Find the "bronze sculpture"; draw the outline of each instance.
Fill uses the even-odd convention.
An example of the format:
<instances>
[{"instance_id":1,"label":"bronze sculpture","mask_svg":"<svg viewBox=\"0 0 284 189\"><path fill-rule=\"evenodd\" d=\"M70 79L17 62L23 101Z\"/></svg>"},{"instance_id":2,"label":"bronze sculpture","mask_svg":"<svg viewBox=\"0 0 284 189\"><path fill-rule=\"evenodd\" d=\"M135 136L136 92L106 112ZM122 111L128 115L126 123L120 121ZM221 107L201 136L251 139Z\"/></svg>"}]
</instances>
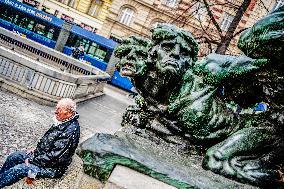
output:
<instances>
[{"instance_id":1,"label":"bronze sculpture","mask_svg":"<svg viewBox=\"0 0 284 189\"><path fill-rule=\"evenodd\" d=\"M212 171L243 182L247 182L258 185L272 183L277 180L279 176L278 171L283 168L284 153L283 144L283 108L281 102L283 98L283 67L282 63L283 49L283 22L276 23L283 14L283 10L281 8L254 25L252 29L242 35L239 44L240 48L248 55L254 54L253 59L246 56L232 57L234 56L211 54L200 62L196 62L198 46L191 34L172 25L161 24L152 30L152 42L147 43L147 48L143 48L145 55L139 58L143 60L145 74L143 80L132 77L135 86L145 101L146 107L137 107L133 113L129 108L123 120L130 123L135 116L134 123L141 118L145 120L136 126L143 128L159 123L158 127L165 127L176 134L191 140L192 144L202 144L207 148L203 162L203 167ZM267 53L261 46L252 48L252 43L259 42L259 39L252 39L258 31L265 39L266 46L271 45L270 49L273 53ZM258 114L252 108L259 103L269 104L269 109ZM121 45L118 50L117 56L127 61L127 53ZM132 49L137 48L140 44L133 45ZM276 24L278 29L272 28ZM189 134L189 137L184 134Z\"/></svg>"},{"instance_id":2,"label":"bronze sculpture","mask_svg":"<svg viewBox=\"0 0 284 189\"><path fill-rule=\"evenodd\" d=\"M235 56L212 54L197 62L198 45L193 36L188 32L173 25L161 24L151 30L152 34L151 40L133 36L123 41L121 45L117 47L115 54L120 60L116 67L122 75L130 77L140 96L136 100L137 104L129 107L123 117L122 126L125 126L125 134L110 135L98 134L82 144L78 154L83 158L85 172L98 178L105 182L116 164L125 165L179 188L211 188L246 187L233 181L229 184L218 177L212 179L199 169L194 168L193 164L198 164L199 157L203 157L202 167L213 172L244 183L271 188L283 185L284 153L284 136L283 132L284 116L283 112L284 104L283 50L284 42L284 7L282 6L256 23L241 35L238 45L245 55ZM159 141L146 145L148 139L152 140L156 135L159 140L166 141L169 149L158 149L163 142ZM187 145L201 156L191 159L187 152ZM175 158L173 152L177 146L182 146L182 157ZM198 179L201 175L204 182L210 182L209 187ZM259 112L255 106L261 106L266 107ZM189 171L200 172L199 177ZM174 148L168 142L177 144ZM128 132L126 128L135 128ZM187 157L191 164L186 162Z\"/></svg>"}]
</instances>

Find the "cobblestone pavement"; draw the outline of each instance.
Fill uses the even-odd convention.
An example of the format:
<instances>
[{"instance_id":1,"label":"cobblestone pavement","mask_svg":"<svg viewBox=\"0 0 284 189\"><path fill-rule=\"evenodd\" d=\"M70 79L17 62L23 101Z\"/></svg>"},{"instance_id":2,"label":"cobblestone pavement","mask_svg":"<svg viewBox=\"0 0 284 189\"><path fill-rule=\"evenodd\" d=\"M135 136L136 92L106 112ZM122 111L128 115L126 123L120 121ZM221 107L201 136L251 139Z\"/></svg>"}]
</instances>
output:
<instances>
[{"instance_id":1,"label":"cobblestone pavement","mask_svg":"<svg viewBox=\"0 0 284 189\"><path fill-rule=\"evenodd\" d=\"M0 164L3 164L4 158L9 154L15 151L19 150L23 150L35 146L38 140L44 133L48 129L50 124L52 121L52 111L44 110L43 106L39 105L34 102L31 102L16 95L6 92L0 91Z\"/></svg>"}]
</instances>

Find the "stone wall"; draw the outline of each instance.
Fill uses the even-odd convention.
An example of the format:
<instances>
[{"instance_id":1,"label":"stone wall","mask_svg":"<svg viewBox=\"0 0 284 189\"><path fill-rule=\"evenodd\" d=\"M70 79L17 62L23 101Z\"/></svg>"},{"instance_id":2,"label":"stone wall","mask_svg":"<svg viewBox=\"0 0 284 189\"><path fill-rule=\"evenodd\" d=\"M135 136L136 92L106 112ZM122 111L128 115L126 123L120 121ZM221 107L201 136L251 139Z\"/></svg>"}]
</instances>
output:
<instances>
[{"instance_id":1,"label":"stone wall","mask_svg":"<svg viewBox=\"0 0 284 189\"><path fill-rule=\"evenodd\" d=\"M85 77L62 72L42 64L3 47L0 47L0 87L7 90L18 94L24 97L33 99L44 104L48 104L52 105L62 98L72 98L78 101L84 100L87 96L94 96L101 95L103 86L105 83L105 81L99 81L99 79L94 76Z\"/></svg>"}]
</instances>

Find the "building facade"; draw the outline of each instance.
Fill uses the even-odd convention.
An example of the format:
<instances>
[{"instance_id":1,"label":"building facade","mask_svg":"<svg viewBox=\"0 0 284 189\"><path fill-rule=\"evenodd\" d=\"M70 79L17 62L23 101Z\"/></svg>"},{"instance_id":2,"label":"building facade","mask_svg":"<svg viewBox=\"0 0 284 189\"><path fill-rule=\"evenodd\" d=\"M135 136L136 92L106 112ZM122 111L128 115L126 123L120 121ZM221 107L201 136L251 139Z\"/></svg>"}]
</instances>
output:
<instances>
[{"instance_id":1,"label":"building facade","mask_svg":"<svg viewBox=\"0 0 284 189\"><path fill-rule=\"evenodd\" d=\"M111 5L112 0L19 0L22 2L29 5L53 15L66 21L70 23L75 24L87 30L95 33L99 30L101 30L103 24L108 14L108 10Z\"/></svg>"},{"instance_id":2,"label":"building facade","mask_svg":"<svg viewBox=\"0 0 284 189\"><path fill-rule=\"evenodd\" d=\"M109 10L109 14L102 28L98 33L107 37L114 39L120 39L130 35L136 35L149 36L151 27L157 23L170 23L174 18L172 11L178 9L178 2L175 0L121 0L114 0Z\"/></svg>"},{"instance_id":3,"label":"building facade","mask_svg":"<svg viewBox=\"0 0 284 189\"><path fill-rule=\"evenodd\" d=\"M237 10L236 7L242 4L243 0L207 0L211 11L216 23L215 25L208 14L204 1L198 0L19 0L21 1L60 18L70 23L78 25L86 30L94 32L105 37L120 41L121 39L131 35L139 35L149 37L151 28L158 23L172 23L189 31L195 36L201 45L200 56L204 56L216 50L217 45L214 41L220 41L221 37L225 35L236 14ZM284 4L284 0L252 0L248 8L244 14L235 31L235 36L232 40L228 50L226 54L239 54L240 52L236 46L238 40L239 34L242 30L251 26L259 19L275 8ZM219 31L216 27L216 24L219 26Z\"/></svg>"},{"instance_id":4,"label":"building facade","mask_svg":"<svg viewBox=\"0 0 284 189\"><path fill-rule=\"evenodd\" d=\"M241 5L242 0L208 0L211 12L220 30L218 31L207 13L206 7L202 1L198 0L113 0L112 4L109 9L109 13L101 29L97 32L106 37L119 40L128 36L133 35L150 36L150 29L157 23L172 23L184 28L192 33L197 39L206 37L212 41L217 41L221 39L220 35L224 37L237 12L237 6ZM241 52L237 49L236 45L239 35L238 35L242 30L251 26L259 19L270 12L274 8L281 5L284 0L252 0L238 25L237 29L235 31L235 36L232 40L229 48L226 54L238 54ZM200 43L202 43L201 48L200 57L215 51L217 46L213 43L210 48L201 40Z\"/></svg>"}]
</instances>

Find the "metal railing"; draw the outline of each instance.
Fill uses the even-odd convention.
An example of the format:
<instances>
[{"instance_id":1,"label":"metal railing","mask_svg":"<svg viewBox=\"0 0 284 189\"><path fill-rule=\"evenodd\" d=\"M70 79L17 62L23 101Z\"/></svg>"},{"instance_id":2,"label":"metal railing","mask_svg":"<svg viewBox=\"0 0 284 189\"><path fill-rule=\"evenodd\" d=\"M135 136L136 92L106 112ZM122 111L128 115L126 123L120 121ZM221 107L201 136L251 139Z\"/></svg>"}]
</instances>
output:
<instances>
[{"instance_id":1,"label":"metal railing","mask_svg":"<svg viewBox=\"0 0 284 189\"><path fill-rule=\"evenodd\" d=\"M83 63L73 58L49 48L4 29L0 28L0 87L19 94L23 96L30 96L38 100L44 100L46 104L54 103L63 98L72 98L79 102L102 94L104 85L109 78L108 74L92 66Z\"/></svg>"}]
</instances>

